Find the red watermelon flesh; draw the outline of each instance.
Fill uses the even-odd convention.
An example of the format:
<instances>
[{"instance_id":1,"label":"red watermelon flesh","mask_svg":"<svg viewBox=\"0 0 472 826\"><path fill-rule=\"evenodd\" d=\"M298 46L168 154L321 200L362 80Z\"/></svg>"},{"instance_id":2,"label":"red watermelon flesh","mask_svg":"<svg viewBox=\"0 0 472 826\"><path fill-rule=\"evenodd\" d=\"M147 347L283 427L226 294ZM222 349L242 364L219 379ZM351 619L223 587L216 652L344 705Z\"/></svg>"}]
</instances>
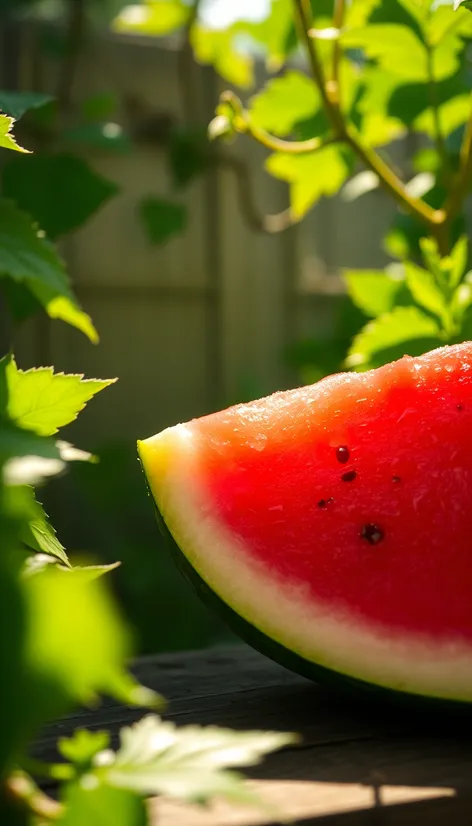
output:
<instances>
[{"instance_id":1,"label":"red watermelon flesh","mask_svg":"<svg viewBox=\"0 0 472 826\"><path fill-rule=\"evenodd\" d=\"M412 692L472 700L472 343L436 350L420 358L407 358L368 373L334 375L312 386L281 393L171 428L140 444L140 453L153 496L178 546L203 579L231 608L268 636L305 659L370 682Z\"/></svg>"}]
</instances>

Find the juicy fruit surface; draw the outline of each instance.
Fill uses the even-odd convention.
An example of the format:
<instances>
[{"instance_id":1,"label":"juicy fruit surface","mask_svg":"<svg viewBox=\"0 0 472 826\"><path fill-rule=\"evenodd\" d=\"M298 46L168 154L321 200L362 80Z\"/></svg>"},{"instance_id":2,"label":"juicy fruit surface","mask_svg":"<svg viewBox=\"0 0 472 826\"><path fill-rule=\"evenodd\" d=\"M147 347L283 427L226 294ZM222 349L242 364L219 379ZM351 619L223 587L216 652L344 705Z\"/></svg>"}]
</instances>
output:
<instances>
[{"instance_id":1,"label":"juicy fruit surface","mask_svg":"<svg viewBox=\"0 0 472 826\"><path fill-rule=\"evenodd\" d=\"M188 424L198 452L199 486L206 490L208 505L251 556L284 581L302 585L314 600L401 635L406 631L434 635L435 639L472 641L472 344L441 349L418 359L407 358L370 373L336 375L308 388L283 393L200 419Z\"/></svg>"}]
</instances>

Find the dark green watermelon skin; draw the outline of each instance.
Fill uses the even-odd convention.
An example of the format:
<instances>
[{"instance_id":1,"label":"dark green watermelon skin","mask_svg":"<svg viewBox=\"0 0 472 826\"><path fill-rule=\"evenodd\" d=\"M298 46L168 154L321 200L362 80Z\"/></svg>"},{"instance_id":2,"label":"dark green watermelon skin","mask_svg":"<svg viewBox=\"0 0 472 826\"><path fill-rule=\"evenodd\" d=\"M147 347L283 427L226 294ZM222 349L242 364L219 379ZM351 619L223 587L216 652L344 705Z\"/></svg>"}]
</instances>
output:
<instances>
[{"instance_id":1,"label":"dark green watermelon skin","mask_svg":"<svg viewBox=\"0 0 472 826\"><path fill-rule=\"evenodd\" d=\"M359 703L375 702L406 706L414 710L428 709L466 713L472 717L472 705L467 702L424 697L394 690L381 686L376 686L358 679L330 670L307 660L283 646L264 634L234 611L224 602L217 595L199 575L191 565L178 546L155 502L146 480L149 495L153 503L156 517L160 531L164 538L178 569L200 599L211 611L221 618L228 628L254 649L285 668L310 680L333 690L342 697L356 698Z\"/></svg>"}]
</instances>

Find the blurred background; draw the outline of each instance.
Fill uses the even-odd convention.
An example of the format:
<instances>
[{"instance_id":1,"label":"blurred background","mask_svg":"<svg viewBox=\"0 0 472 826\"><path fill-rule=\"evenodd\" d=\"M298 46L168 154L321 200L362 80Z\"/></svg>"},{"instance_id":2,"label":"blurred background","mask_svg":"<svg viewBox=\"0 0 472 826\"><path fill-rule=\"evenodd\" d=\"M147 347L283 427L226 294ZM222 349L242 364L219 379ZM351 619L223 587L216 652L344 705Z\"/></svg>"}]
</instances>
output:
<instances>
[{"instance_id":1,"label":"blurred background","mask_svg":"<svg viewBox=\"0 0 472 826\"><path fill-rule=\"evenodd\" d=\"M119 0L1 0L1 108L14 116L15 91L35 92L36 105L15 126L19 142L36 151L30 158L2 158L2 191L34 215L48 235L58 242L80 301L101 334L97 347L70 326L37 315L15 326L13 337L19 367L53 364L58 370L120 380L91 403L65 437L100 456L99 465L77 464L69 475L53 482L40 494L69 553L85 551L104 561L123 561L113 580L124 610L136 630L139 652L193 648L229 639L229 633L200 604L178 574L163 547L137 461L135 443L165 427L220 408L312 380L338 368L354 330L358 329L360 311L345 299L338 273L341 267L378 267L387 260L378 241L391 222L394 208L377 190L354 202L343 196L320 201L302 224L276 234L262 232L262 216L287 208L287 186L264 172L265 149L248 139L214 151L205 133L222 89L235 87L244 100L264 81L267 69L262 36L229 42L227 32L242 18L260 29L268 13L268 0L205 0L200 5L196 60L182 27L171 16L183 4L163 3L159 20L144 16L140 4L130 6ZM2 335L9 341L5 318Z\"/></svg>"}]
</instances>

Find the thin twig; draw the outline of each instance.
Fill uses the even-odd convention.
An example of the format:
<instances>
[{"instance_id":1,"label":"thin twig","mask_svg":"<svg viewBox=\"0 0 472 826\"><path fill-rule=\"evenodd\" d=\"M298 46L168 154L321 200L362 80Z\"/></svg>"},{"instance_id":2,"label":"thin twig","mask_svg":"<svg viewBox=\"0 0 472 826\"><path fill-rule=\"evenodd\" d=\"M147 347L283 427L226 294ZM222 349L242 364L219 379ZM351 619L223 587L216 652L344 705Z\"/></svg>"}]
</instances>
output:
<instances>
[{"instance_id":1,"label":"thin twig","mask_svg":"<svg viewBox=\"0 0 472 826\"><path fill-rule=\"evenodd\" d=\"M452 188L443 208L446 215L446 220L448 224L454 219L460 210L469 189L472 175L472 110L466 127L460 152L460 157L459 170L455 178Z\"/></svg>"},{"instance_id":2,"label":"thin twig","mask_svg":"<svg viewBox=\"0 0 472 826\"><path fill-rule=\"evenodd\" d=\"M445 221L445 216L442 210L434 210L422 200L410 196L404 184L373 148L363 142L362 138L354 124L346 123L339 108L334 104L327 91L323 68L319 58L316 43L309 33L311 26L311 7L310 0L293 0L296 17L302 40L305 45L312 73L319 90L328 117L331 122L336 134L347 143L368 168L372 170L379 178L381 184L395 199L399 204L420 219L426 224L431 232L437 237L439 226Z\"/></svg>"},{"instance_id":3,"label":"thin twig","mask_svg":"<svg viewBox=\"0 0 472 826\"><path fill-rule=\"evenodd\" d=\"M289 228L298 222L292 215L289 208L275 214L261 214L255 202L251 180L251 174L246 163L235 156L223 153L215 155L214 162L229 169L234 173L238 187L239 207L244 218L249 227L257 232L276 234Z\"/></svg>"},{"instance_id":4,"label":"thin twig","mask_svg":"<svg viewBox=\"0 0 472 826\"><path fill-rule=\"evenodd\" d=\"M251 135L254 139L270 150L286 154L299 155L312 153L341 140L337 137L329 137L325 139L315 137L302 141L287 141L274 136L254 124L248 119L247 124L246 133Z\"/></svg>"},{"instance_id":5,"label":"thin twig","mask_svg":"<svg viewBox=\"0 0 472 826\"><path fill-rule=\"evenodd\" d=\"M241 101L234 92L227 90L220 97L220 104L229 107L230 111L231 126L234 131L243 134L248 134L261 144L272 151L295 155L308 154L340 141L339 137L331 135L325 138L315 137L302 141L288 141L274 136L253 122L249 112L245 110Z\"/></svg>"},{"instance_id":6,"label":"thin twig","mask_svg":"<svg viewBox=\"0 0 472 826\"><path fill-rule=\"evenodd\" d=\"M333 43L333 51L332 72L330 80L328 82L328 92L329 96L336 105L339 106L341 97L340 80L340 67L342 55L342 51L340 38L338 36ZM333 27L340 31L343 25L346 5L345 0L335 0L333 20Z\"/></svg>"}]
</instances>

